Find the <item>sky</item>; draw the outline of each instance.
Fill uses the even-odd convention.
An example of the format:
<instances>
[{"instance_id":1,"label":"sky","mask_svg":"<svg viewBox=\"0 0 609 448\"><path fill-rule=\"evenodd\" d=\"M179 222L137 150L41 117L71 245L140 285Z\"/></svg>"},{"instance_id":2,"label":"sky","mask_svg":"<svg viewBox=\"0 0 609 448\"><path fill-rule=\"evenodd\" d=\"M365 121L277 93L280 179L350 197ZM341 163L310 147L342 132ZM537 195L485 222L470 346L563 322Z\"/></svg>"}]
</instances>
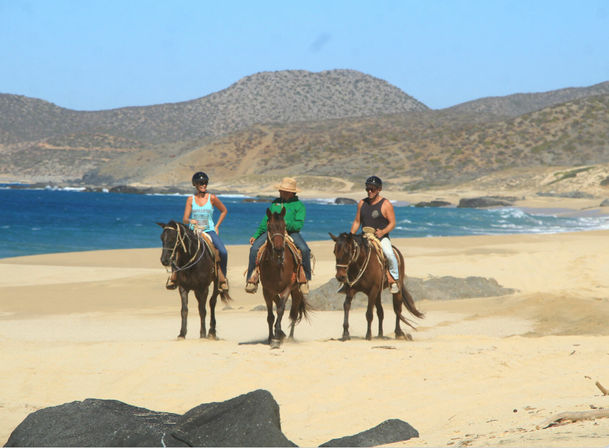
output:
<instances>
[{"instance_id":1,"label":"sky","mask_svg":"<svg viewBox=\"0 0 609 448\"><path fill-rule=\"evenodd\" d=\"M68 109L97 110L187 101L224 89L246 76L265 71L353 69L387 81L435 110L479 98L587 86L609 80L609 0L397 0L324 0L242 1L220 0L0 0L0 92L42 99Z\"/></svg>"}]
</instances>

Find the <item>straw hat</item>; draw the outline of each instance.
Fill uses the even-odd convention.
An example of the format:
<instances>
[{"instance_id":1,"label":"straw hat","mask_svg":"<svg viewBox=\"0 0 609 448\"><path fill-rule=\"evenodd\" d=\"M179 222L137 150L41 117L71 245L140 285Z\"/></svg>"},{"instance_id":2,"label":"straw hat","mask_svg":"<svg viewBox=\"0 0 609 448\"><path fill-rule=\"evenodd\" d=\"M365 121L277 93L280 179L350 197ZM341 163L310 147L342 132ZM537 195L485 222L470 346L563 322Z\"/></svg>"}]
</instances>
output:
<instances>
[{"instance_id":1,"label":"straw hat","mask_svg":"<svg viewBox=\"0 0 609 448\"><path fill-rule=\"evenodd\" d=\"M300 192L301 190L297 188L297 184L295 179L287 177L286 177L284 178L283 178L280 184L275 185L275 189L276 188L281 191L294 192L292 193Z\"/></svg>"}]
</instances>

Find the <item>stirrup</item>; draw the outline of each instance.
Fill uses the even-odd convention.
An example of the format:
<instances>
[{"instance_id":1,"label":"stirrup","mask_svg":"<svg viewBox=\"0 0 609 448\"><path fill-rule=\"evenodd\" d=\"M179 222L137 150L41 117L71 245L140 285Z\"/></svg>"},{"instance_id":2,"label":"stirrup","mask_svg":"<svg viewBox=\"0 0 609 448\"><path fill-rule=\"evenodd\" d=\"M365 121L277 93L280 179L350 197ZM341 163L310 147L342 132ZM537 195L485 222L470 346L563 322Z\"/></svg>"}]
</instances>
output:
<instances>
[{"instance_id":1,"label":"stirrup","mask_svg":"<svg viewBox=\"0 0 609 448\"><path fill-rule=\"evenodd\" d=\"M251 282L247 282L245 289L246 292L249 293L253 294L257 292L258 286L258 284L256 283Z\"/></svg>"},{"instance_id":2,"label":"stirrup","mask_svg":"<svg viewBox=\"0 0 609 448\"><path fill-rule=\"evenodd\" d=\"M392 282L390 286L390 292L393 294L395 294L399 292L399 287L397 283L398 282Z\"/></svg>"},{"instance_id":3,"label":"stirrup","mask_svg":"<svg viewBox=\"0 0 609 448\"><path fill-rule=\"evenodd\" d=\"M224 292L228 292L229 290L228 282L226 279L219 284L219 287L220 291Z\"/></svg>"},{"instance_id":4,"label":"stirrup","mask_svg":"<svg viewBox=\"0 0 609 448\"><path fill-rule=\"evenodd\" d=\"M304 295L308 295L310 291L309 289L308 282L306 283L301 283L299 286L300 292Z\"/></svg>"}]
</instances>

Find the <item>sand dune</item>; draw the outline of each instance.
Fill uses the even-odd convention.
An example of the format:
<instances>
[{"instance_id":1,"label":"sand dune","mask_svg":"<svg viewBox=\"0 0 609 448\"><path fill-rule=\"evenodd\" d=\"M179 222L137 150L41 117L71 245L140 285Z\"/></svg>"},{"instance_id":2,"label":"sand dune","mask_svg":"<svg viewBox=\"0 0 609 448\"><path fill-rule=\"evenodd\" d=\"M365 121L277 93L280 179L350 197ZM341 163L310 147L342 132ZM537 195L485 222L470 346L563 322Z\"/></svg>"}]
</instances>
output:
<instances>
[{"instance_id":1,"label":"sand dune","mask_svg":"<svg viewBox=\"0 0 609 448\"><path fill-rule=\"evenodd\" d=\"M114 399L160 411L184 412L200 403L224 400L260 387L269 390L281 406L282 428L287 437L299 445L313 446L336 437L357 433L390 418L404 419L419 431L420 437L396 446L607 446L609 442L609 419L583 421L543 429L543 422L561 412L609 408L609 396L603 396L595 382L609 386L609 230L568 234L399 239L394 242L406 255L407 271L410 276L479 276L495 278L501 285L519 290L516 294L492 298L417 302L417 306L426 313L425 319L414 319L418 328L411 342L388 338L365 341L364 309L351 310L351 342L341 342L343 312L317 311L296 327L296 340L272 351L264 342L267 334L265 312L250 310L263 303L262 294L247 295L243 291L248 246L229 246L229 278L234 302L228 307L220 303L217 308L219 341L198 340L199 317L192 298L187 339L179 341L179 294L164 289L166 274L159 261L161 248L44 255L0 260L0 343L3 357L0 366L0 439L6 441L14 428L33 410L90 397ZM311 243L317 261L312 289L325 283L335 274L331 242ZM385 308L385 335L392 336L394 318L392 310Z\"/></svg>"}]
</instances>

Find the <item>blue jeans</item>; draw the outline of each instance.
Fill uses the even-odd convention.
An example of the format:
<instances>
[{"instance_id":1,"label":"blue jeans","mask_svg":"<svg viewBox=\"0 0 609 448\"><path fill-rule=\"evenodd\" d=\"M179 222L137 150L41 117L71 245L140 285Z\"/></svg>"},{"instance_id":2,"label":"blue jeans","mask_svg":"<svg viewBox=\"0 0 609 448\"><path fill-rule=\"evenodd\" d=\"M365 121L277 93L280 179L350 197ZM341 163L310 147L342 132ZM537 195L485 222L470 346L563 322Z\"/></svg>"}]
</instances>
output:
<instances>
[{"instance_id":1,"label":"blue jeans","mask_svg":"<svg viewBox=\"0 0 609 448\"><path fill-rule=\"evenodd\" d=\"M298 231L289 234L298 248L299 248L302 253L303 262L303 266L307 280L311 280L310 249ZM246 279L249 280L255 268L257 253L266 240L266 231L256 239L250 248L248 270Z\"/></svg>"},{"instance_id":2,"label":"blue jeans","mask_svg":"<svg viewBox=\"0 0 609 448\"><path fill-rule=\"evenodd\" d=\"M226 277L227 265L227 251L223 243L220 238L215 231L209 231L205 233L211 237L211 238L214 245L218 250L220 257L220 267L225 277Z\"/></svg>"}]
</instances>

